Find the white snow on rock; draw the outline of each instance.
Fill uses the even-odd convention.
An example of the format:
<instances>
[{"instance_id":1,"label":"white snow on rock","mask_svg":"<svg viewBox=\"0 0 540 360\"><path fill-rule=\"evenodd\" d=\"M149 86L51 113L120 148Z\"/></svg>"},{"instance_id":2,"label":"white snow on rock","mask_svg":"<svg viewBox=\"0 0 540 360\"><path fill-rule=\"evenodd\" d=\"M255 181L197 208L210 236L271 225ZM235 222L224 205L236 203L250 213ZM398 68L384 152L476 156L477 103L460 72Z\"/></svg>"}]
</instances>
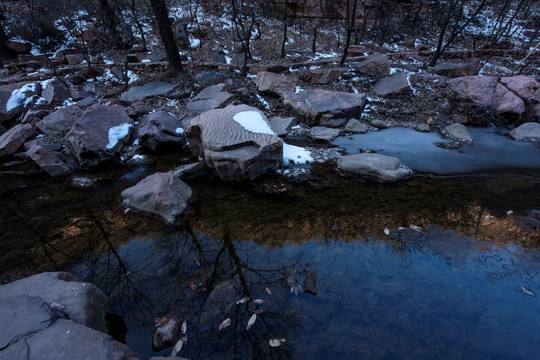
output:
<instances>
[{"instance_id":1,"label":"white snow on rock","mask_svg":"<svg viewBox=\"0 0 540 360\"><path fill-rule=\"evenodd\" d=\"M178 134L184 134L184 129L180 127L179 127L175 129L175 133Z\"/></svg>"},{"instance_id":2,"label":"white snow on rock","mask_svg":"<svg viewBox=\"0 0 540 360\"><path fill-rule=\"evenodd\" d=\"M283 146L283 161L285 164L291 162L297 164L304 164L308 162L312 162L314 160L309 151L304 148L284 143Z\"/></svg>"},{"instance_id":3,"label":"white snow on rock","mask_svg":"<svg viewBox=\"0 0 540 360\"><path fill-rule=\"evenodd\" d=\"M107 149L111 149L115 147L119 140L123 139L125 137L129 134L129 129L132 125L128 123L124 123L110 128L109 131L108 136L109 142L106 147Z\"/></svg>"},{"instance_id":4,"label":"white snow on rock","mask_svg":"<svg viewBox=\"0 0 540 360\"><path fill-rule=\"evenodd\" d=\"M31 84L27 84L22 87L19 89L14 90L11 95L6 104L6 111L8 112L16 108L24 103L26 104L25 102L27 97L25 93L28 91L35 91L35 84L33 83Z\"/></svg>"},{"instance_id":5,"label":"white snow on rock","mask_svg":"<svg viewBox=\"0 0 540 360\"><path fill-rule=\"evenodd\" d=\"M259 112L255 111L246 111L235 114L232 118L245 129L250 132L257 133L272 135L276 135L274 131L270 127Z\"/></svg>"}]
</instances>

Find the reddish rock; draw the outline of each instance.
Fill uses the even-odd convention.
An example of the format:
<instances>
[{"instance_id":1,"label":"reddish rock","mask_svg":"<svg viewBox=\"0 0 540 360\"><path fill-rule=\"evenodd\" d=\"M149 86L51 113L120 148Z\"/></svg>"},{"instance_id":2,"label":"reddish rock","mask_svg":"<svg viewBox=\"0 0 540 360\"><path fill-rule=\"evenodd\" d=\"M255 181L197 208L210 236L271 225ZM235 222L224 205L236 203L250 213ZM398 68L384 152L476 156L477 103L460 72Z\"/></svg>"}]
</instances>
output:
<instances>
[{"instance_id":1,"label":"reddish rock","mask_svg":"<svg viewBox=\"0 0 540 360\"><path fill-rule=\"evenodd\" d=\"M349 70L346 68L321 68L317 69L310 70L311 83L324 84L333 82L338 80L344 73Z\"/></svg>"},{"instance_id":2,"label":"reddish rock","mask_svg":"<svg viewBox=\"0 0 540 360\"><path fill-rule=\"evenodd\" d=\"M374 55L363 61L359 63L354 65L355 68L360 71L366 73L381 76L388 76L390 73L390 59L389 55L385 54L377 54L379 55Z\"/></svg>"},{"instance_id":3,"label":"reddish rock","mask_svg":"<svg viewBox=\"0 0 540 360\"><path fill-rule=\"evenodd\" d=\"M373 87L374 92L378 95L381 96L395 95L400 94L410 89L406 76L403 72L395 72L392 76L384 78L378 81Z\"/></svg>"},{"instance_id":4,"label":"reddish rock","mask_svg":"<svg viewBox=\"0 0 540 360\"><path fill-rule=\"evenodd\" d=\"M465 76L471 76L476 75L480 67L480 59L472 59L465 63L442 63L431 69L435 73L439 75L448 77L453 78Z\"/></svg>"},{"instance_id":5,"label":"reddish rock","mask_svg":"<svg viewBox=\"0 0 540 360\"><path fill-rule=\"evenodd\" d=\"M34 134L34 131L31 125L27 124L18 124L11 128L7 132L0 136L0 157L14 154L23 144L26 140Z\"/></svg>"},{"instance_id":6,"label":"reddish rock","mask_svg":"<svg viewBox=\"0 0 540 360\"><path fill-rule=\"evenodd\" d=\"M60 105L64 103L64 101L71 97L71 92L69 88L63 83L59 79L55 78L47 84L47 86L42 93L42 95L46 100L49 104Z\"/></svg>"},{"instance_id":7,"label":"reddish rock","mask_svg":"<svg viewBox=\"0 0 540 360\"><path fill-rule=\"evenodd\" d=\"M72 171L60 158L54 151L51 151L44 147L37 144L30 147L26 154L42 169L46 172L53 177L65 176L69 175Z\"/></svg>"},{"instance_id":8,"label":"reddish rock","mask_svg":"<svg viewBox=\"0 0 540 360\"><path fill-rule=\"evenodd\" d=\"M28 42L21 41L15 40L10 40L6 41L6 46L10 49L14 51L19 54L29 54L32 48L32 44Z\"/></svg>"},{"instance_id":9,"label":"reddish rock","mask_svg":"<svg viewBox=\"0 0 540 360\"><path fill-rule=\"evenodd\" d=\"M257 74L255 81L255 83L259 91L266 92L270 93L274 95L281 96L284 92L289 91L295 91L296 85L298 80L295 78L278 74L271 72L266 71L262 71Z\"/></svg>"},{"instance_id":10,"label":"reddish rock","mask_svg":"<svg viewBox=\"0 0 540 360\"><path fill-rule=\"evenodd\" d=\"M62 108L56 111L51 114L44 117L43 120L39 121L36 125L43 133L50 136L61 135L65 135L73 126L78 119L83 115L83 111L79 107L75 106L67 106L69 107Z\"/></svg>"}]
</instances>

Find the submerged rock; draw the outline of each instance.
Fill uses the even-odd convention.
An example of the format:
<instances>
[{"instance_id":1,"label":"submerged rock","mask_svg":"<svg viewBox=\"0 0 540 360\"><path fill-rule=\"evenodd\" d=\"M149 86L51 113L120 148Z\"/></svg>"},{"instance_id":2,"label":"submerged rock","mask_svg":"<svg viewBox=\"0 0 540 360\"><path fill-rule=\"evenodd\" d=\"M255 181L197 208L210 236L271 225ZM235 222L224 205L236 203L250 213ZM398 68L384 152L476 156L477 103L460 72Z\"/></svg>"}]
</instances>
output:
<instances>
[{"instance_id":1,"label":"submerged rock","mask_svg":"<svg viewBox=\"0 0 540 360\"><path fill-rule=\"evenodd\" d=\"M276 170L282 165L283 147L282 141L272 130L265 115L259 110L253 107L245 105L237 105L205 112L192 120L190 125L186 129L186 135L191 149L194 154L203 158L208 166L215 171L224 181L239 181L252 180L267 172Z\"/></svg>"},{"instance_id":2,"label":"submerged rock","mask_svg":"<svg viewBox=\"0 0 540 360\"><path fill-rule=\"evenodd\" d=\"M510 136L515 140L520 141L540 141L540 123L529 122L521 125L510 132Z\"/></svg>"},{"instance_id":3,"label":"submerged rock","mask_svg":"<svg viewBox=\"0 0 540 360\"><path fill-rule=\"evenodd\" d=\"M317 286L317 272L313 270L308 270L306 274L302 288L302 291L306 293L310 293L316 295L317 295L318 291Z\"/></svg>"},{"instance_id":4,"label":"submerged rock","mask_svg":"<svg viewBox=\"0 0 540 360\"><path fill-rule=\"evenodd\" d=\"M471 144L473 141L466 127L459 123L455 123L445 127L442 132L447 137L454 140L468 144Z\"/></svg>"},{"instance_id":5,"label":"submerged rock","mask_svg":"<svg viewBox=\"0 0 540 360\"><path fill-rule=\"evenodd\" d=\"M398 158L372 153L362 153L344 156L338 160L338 167L340 170L356 174L382 182L394 182L408 177L412 174L412 170L402 167Z\"/></svg>"},{"instance_id":6,"label":"submerged rock","mask_svg":"<svg viewBox=\"0 0 540 360\"><path fill-rule=\"evenodd\" d=\"M169 173L156 173L147 177L135 185L125 190L121 193L123 204L127 209L132 209L147 215L155 215L160 217L168 223L173 223L178 215L179 215L185 210L192 195L192 189L169 171Z\"/></svg>"}]
</instances>

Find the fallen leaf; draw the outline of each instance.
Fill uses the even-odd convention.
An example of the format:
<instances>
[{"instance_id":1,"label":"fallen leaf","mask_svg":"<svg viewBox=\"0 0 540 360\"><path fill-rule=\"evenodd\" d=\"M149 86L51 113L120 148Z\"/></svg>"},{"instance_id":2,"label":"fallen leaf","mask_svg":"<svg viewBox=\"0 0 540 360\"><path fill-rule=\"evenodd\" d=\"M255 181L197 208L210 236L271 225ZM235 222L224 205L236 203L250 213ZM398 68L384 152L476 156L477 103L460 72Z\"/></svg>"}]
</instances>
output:
<instances>
[{"instance_id":1,"label":"fallen leaf","mask_svg":"<svg viewBox=\"0 0 540 360\"><path fill-rule=\"evenodd\" d=\"M250 298L249 297L245 297L241 299L236 302L237 306L239 304L247 303L245 302L249 301Z\"/></svg>"},{"instance_id":2,"label":"fallen leaf","mask_svg":"<svg viewBox=\"0 0 540 360\"><path fill-rule=\"evenodd\" d=\"M183 345L187 340L187 336L185 336L179 340L175 345L172 351L171 356L171 357L175 357L181 350Z\"/></svg>"},{"instance_id":3,"label":"fallen leaf","mask_svg":"<svg viewBox=\"0 0 540 360\"><path fill-rule=\"evenodd\" d=\"M190 288L195 291L197 291L197 287L198 288L196 284L192 281L189 283Z\"/></svg>"},{"instance_id":4,"label":"fallen leaf","mask_svg":"<svg viewBox=\"0 0 540 360\"><path fill-rule=\"evenodd\" d=\"M265 302L264 300L260 299L255 299L254 302L256 304L264 304Z\"/></svg>"},{"instance_id":5,"label":"fallen leaf","mask_svg":"<svg viewBox=\"0 0 540 360\"><path fill-rule=\"evenodd\" d=\"M252 327L256 320L257 316L258 315L254 313L250 318L246 327L246 330L248 330Z\"/></svg>"},{"instance_id":6,"label":"fallen leaf","mask_svg":"<svg viewBox=\"0 0 540 360\"><path fill-rule=\"evenodd\" d=\"M390 230L389 229L385 227L384 230L385 235L389 235L390 234Z\"/></svg>"},{"instance_id":7,"label":"fallen leaf","mask_svg":"<svg viewBox=\"0 0 540 360\"><path fill-rule=\"evenodd\" d=\"M298 295L298 294L302 289L302 287L298 284L291 286L290 292L296 294L294 295Z\"/></svg>"},{"instance_id":8,"label":"fallen leaf","mask_svg":"<svg viewBox=\"0 0 540 360\"><path fill-rule=\"evenodd\" d=\"M265 291L270 295L272 295L272 291L267 287L265 287Z\"/></svg>"},{"instance_id":9,"label":"fallen leaf","mask_svg":"<svg viewBox=\"0 0 540 360\"><path fill-rule=\"evenodd\" d=\"M420 232L422 231L422 228L418 226L414 225L409 225L409 228L415 231Z\"/></svg>"},{"instance_id":10,"label":"fallen leaf","mask_svg":"<svg viewBox=\"0 0 540 360\"><path fill-rule=\"evenodd\" d=\"M536 297L536 294L532 291L528 289L523 286L520 285L521 291L530 296Z\"/></svg>"},{"instance_id":11,"label":"fallen leaf","mask_svg":"<svg viewBox=\"0 0 540 360\"><path fill-rule=\"evenodd\" d=\"M272 347L278 347L282 345L282 344L286 342L286 339L284 338L280 338L278 339L273 339L269 340L269 345Z\"/></svg>"},{"instance_id":12,"label":"fallen leaf","mask_svg":"<svg viewBox=\"0 0 540 360\"><path fill-rule=\"evenodd\" d=\"M187 323L185 320L182 324L181 330L182 332L182 334L186 334L187 330Z\"/></svg>"},{"instance_id":13,"label":"fallen leaf","mask_svg":"<svg viewBox=\"0 0 540 360\"><path fill-rule=\"evenodd\" d=\"M231 325L231 320L232 319L228 318L221 322L220 326L219 324L219 329L220 331L225 328Z\"/></svg>"},{"instance_id":14,"label":"fallen leaf","mask_svg":"<svg viewBox=\"0 0 540 360\"><path fill-rule=\"evenodd\" d=\"M259 314L265 311L261 309L257 309L259 310L255 310L254 313L255 314Z\"/></svg>"}]
</instances>

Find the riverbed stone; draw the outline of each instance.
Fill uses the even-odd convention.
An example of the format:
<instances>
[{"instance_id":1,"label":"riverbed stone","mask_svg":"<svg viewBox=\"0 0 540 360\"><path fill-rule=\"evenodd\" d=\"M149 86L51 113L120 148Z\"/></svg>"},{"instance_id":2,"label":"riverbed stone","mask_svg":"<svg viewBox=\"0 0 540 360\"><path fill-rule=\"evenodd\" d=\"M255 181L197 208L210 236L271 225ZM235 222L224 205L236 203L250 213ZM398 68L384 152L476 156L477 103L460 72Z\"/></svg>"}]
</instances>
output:
<instances>
[{"instance_id":1,"label":"riverbed stone","mask_svg":"<svg viewBox=\"0 0 540 360\"><path fill-rule=\"evenodd\" d=\"M207 111L212 110L218 108L226 102L233 95L228 92L223 90L225 83L221 83L219 84L213 85L206 88L193 98L192 101L187 104L187 108L192 111L198 114L201 114Z\"/></svg>"},{"instance_id":2,"label":"riverbed stone","mask_svg":"<svg viewBox=\"0 0 540 360\"><path fill-rule=\"evenodd\" d=\"M313 69L309 71L310 78L312 83L321 84L326 84L331 83L336 81L344 74L348 71L348 68L320 68L316 69Z\"/></svg>"},{"instance_id":3,"label":"riverbed stone","mask_svg":"<svg viewBox=\"0 0 540 360\"><path fill-rule=\"evenodd\" d=\"M174 148L181 149L185 143L185 139L183 135L184 131L181 120L168 112L164 111L158 111L145 116L140 121L147 124L139 130L138 138L141 145L152 151L161 151Z\"/></svg>"},{"instance_id":4,"label":"riverbed stone","mask_svg":"<svg viewBox=\"0 0 540 360\"><path fill-rule=\"evenodd\" d=\"M121 195L124 207L146 215L161 217L166 222L170 224L174 222L177 216L181 214L187 207L193 193L190 187L182 181L171 172L165 173L156 173L147 177L139 182L135 185L123 191Z\"/></svg>"},{"instance_id":5,"label":"riverbed stone","mask_svg":"<svg viewBox=\"0 0 540 360\"><path fill-rule=\"evenodd\" d=\"M167 348L172 347L177 343L181 336L181 330L183 319L180 317L173 317L169 318L164 318L158 323L154 327L152 331L152 351L157 352Z\"/></svg>"},{"instance_id":6,"label":"riverbed stone","mask_svg":"<svg viewBox=\"0 0 540 360\"><path fill-rule=\"evenodd\" d=\"M292 127L296 125L296 122L294 117L289 117L285 118L279 117L275 117L270 120L270 125L273 131L279 136L283 136L287 134L291 129Z\"/></svg>"},{"instance_id":7,"label":"riverbed stone","mask_svg":"<svg viewBox=\"0 0 540 360\"><path fill-rule=\"evenodd\" d=\"M177 85L165 82L151 82L140 86L134 86L132 87L121 95L121 100L129 102L133 102L142 100L146 98L158 96L167 96L172 93L178 87Z\"/></svg>"},{"instance_id":8,"label":"riverbed stone","mask_svg":"<svg viewBox=\"0 0 540 360\"><path fill-rule=\"evenodd\" d=\"M261 71L256 76L255 83L259 91L269 93L273 95L280 96L285 92L290 91L295 91L296 85L298 81L296 78L290 76L286 76L267 71Z\"/></svg>"},{"instance_id":9,"label":"riverbed stone","mask_svg":"<svg viewBox=\"0 0 540 360\"><path fill-rule=\"evenodd\" d=\"M384 129L388 128L388 124L383 120L377 119L373 119L375 120L371 120L370 123L371 125L378 129Z\"/></svg>"},{"instance_id":10,"label":"riverbed stone","mask_svg":"<svg viewBox=\"0 0 540 360\"><path fill-rule=\"evenodd\" d=\"M302 291L306 293L311 293L309 294L317 295L318 291L317 286L317 272L313 270L307 270L307 271L302 288Z\"/></svg>"},{"instance_id":11,"label":"riverbed stone","mask_svg":"<svg viewBox=\"0 0 540 360\"><path fill-rule=\"evenodd\" d=\"M373 86L373 90L378 96L382 96L397 95L402 93L410 89L405 73L398 71L392 75L384 78L380 80Z\"/></svg>"},{"instance_id":12,"label":"riverbed stone","mask_svg":"<svg viewBox=\"0 0 540 360\"><path fill-rule=\"evenodd\" d=\"M34 128L29 124L18 124L8 130L7 132L0 136L0 158L4 156L12 155L22 146L24 142L34 134Z\"/></svg>"},{"instance_id":13,"label":"riverbed stone","mask_svg":"<svg viewBox=\"0 0 540 360\"><path fill-rule=\"evenodd\" d=\"M36 125L39 130L45 134L51 136L62 136L66 134L73 126L78 119L82 116L84 112L79 107L75 106L67 106L56 111L44 117L43 120L39 121Z\"/></svg>"},{"instance_id":14,"label":"riverbed stone","mask_svg":"<svg viewBox=\"0 0 540 360\"><path fill-rule=\"evenodd\" d=\"M71 92L69 88L61 81L57 78L55 78L47 84L45 89L42 93L42 97L46 99L49 104L58 105L63 104L65 100L69 99L71 96Z\"/></svg>"},{"instance_id":15,"label":"riverbed stone","mask_svg":"<svg viewBox=\"0 0 540 360\"><path fill-rule=\"evenodd\" d=\"M334 140L340 135L341 131L340 129L330 128L320 126L316 126L312 128L311 129L309 135L313 140L317 141L330 142Z\"/></svg>"},{"instance_id":16,"label":"riverbed stone","mask_svg":"<svg viewBox=\"0 0 540 360\"><path fill-rule=\"evenodd\" d=\"M480 59L475 58L463 63L441 63L431 69L432 72L439 75L451 78L454 78L466 76L473 76L477 73L480 68Z\"/></svg>"},{"instance_id":17,"label":"riverbed stone","mask_svg":"<svg viewBox=\"0 0 540 360\"><path fill-rule=\"evenodd\" d=\"M368 130L367 126L361 123L359 120L355 119L350 119L345 126L344 129L345 132L356 133L363 134L367 132Z\"/></svg>"},{"instance_id":18,"label":"riverbed stone","mask_svg":"<svg viewBox=\"0 0 540 360\"><path fill-rule=\"evenodd\" d=\"M116 105L108 106L97 104L87 109L79 119L75 123L68 133L66 138L70 147L75 154L79 163L83 167L91 167L106 161L110 161L122 148L129 137L133 124L133 122L127 114L122 106Z\"/></svg>"},{"instance_id":19,"label":"riverbed stone","mask_svg":"<svg viewBox=\"0 0 540 360\"><path fill-rule=\"evenodd\" d=\"M338 160L338 168L343 171L360 175L361 176L381 182L394 182L408 177L412 175L412 170L402 167L399 159L397 158L374 153L361 153L344 156Z\"/></svg>"},{"instance_id":20,"label":"riverbed stone","mask_svg":"<svg viewBox=\"0 0 540 360\"><path fill-rule=\"evenodd\" d=\"M510 136L517 141L540 141L540 123L532 122L528 122L530 123L525 123L514 129L510 132Z\"/></svg>"},{"instance_id":21,"label":"riverbed stone","mask_svg":"<svg viewBox=\"0 0 540 360\"><path fill-rule=\"evenodd\" d=\"M28 157L34 161L39 167L53 177L57 177L66 176L70 174L72 170L68 165L63 162L56 152L50 150L45 147L38 144L30 146L26 153Z\"/></svg>"},{"instance_id":22,"label":"riverbed stone","mask_svg":"<svg viewBox=\"0 0 540 360\"><path fill-rule=\"evenodd\" d=\"M55 304L60 304L64 313L68 315L71 320L77 323L94 329L103 332L107 332L107 328L105 320L105 315L107 311L108 301L104 294L96 287L89 283L82 282L77 277L65 272L46 272L25 278L16 281L5 285L0 285L0 299L16 296L21 296L40 297L47 303L49 307L54 307Z\"/></svg>"},{"instance_id":23,"label":"riverbed stone","mask_svg":"<svg viewBox=\"0 0 540 360\"><path fill-rule=\"evenodd\" d=\"M283 143L271 129L266 116L256 108L243 104L241 105L230 105L223 109L210 110L194 118L186 129L185 133L191 149L194 155L202 157L208 166L216 172L225 181L241 181L252 180L265 173L276 170L282 165ZM270 131L266 133L250 131L234 119L240 113L261 125L265 124Z\"/></svg>"},{"instance_id":24,"label":"riverbed stone","mask_svg":"<svg viewBox=\"0 0 540 360\"><path fill-rule=\"evenodd\" d=\"M354 64L354 68L364 73L381 76L388 76L390 73L390 56L386 54L376 54L369 57L365 60L357 64Z\"/></svg>"},{"instance_id":25,"label":"riverbed stone","mask_svg":"<svg viewBox=\"0 0 540 360\"><path fill-rule=\"evenodd\" d=\"M90 359L140 360L140 357L125 345L116 341L109 335L81 325L69 320L61 320L36 333L29 334L6 348L0 351L0 358L14 360L59 360Z\"/></svg>"},{"instance_id":26,"label":"riverbed stone","mask_svg":"<svg viewBox=\"0 0 540 360\"><path fill-rule=\"evenodd\" d=\"M359 94L319 89L304 89L303 91L297 92L284 92L282 101L284 106L289 108L298 115L310 121L317 121L324 117L327 119L337 117L360 117L366 103L366 98L365 94Z\"/></svg>"},{"instance_id":27,"label":"riverbed stone","mask_svg":"<svg viewBox=\"0 0 540 360\"><path fill-rule=\"evenodd\" d=\"M443 129L443 134L447 137L454 140L464 143L471 144L473 141L466 127L459 123L454 123L447 126Z\"/></svg>"}]
</instances>

